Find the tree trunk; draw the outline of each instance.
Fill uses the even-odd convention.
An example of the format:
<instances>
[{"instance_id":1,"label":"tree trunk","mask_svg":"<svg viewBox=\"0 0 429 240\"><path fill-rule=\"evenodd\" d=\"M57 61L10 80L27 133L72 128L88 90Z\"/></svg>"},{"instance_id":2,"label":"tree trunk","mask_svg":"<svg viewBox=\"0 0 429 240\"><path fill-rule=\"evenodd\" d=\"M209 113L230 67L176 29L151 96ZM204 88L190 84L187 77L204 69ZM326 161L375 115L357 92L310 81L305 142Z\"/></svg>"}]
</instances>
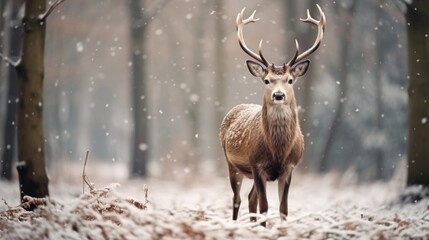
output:
<instances>
[{"instance_id":1,"label":"tree trunk","mask_svg":"<svg viewBox=\"0 0 429 240\"><path fill-rule=\"evenodd\" d=\"M132 137L131 162L130 177L146 177L147 173L147 164L149 160L150 143L148 115L148 92L145 79L146 65L146 61L144 45L145 45L144 36L148 25L169 1L170 0L164 0L152 1L148 9L142 7L142 4L140 0L130 0L128 3L131 29L130 34L130 55L132 65L131 68L131 77L132 97L131 101L134 123L134 134Z\"/></svg>"},{"instance_id":2,"label":"tree trunk","mask_svg":"<svg viewBox=\"0 0 429 240\"><path fill-rule=\"evenodd\" d=\"M225 30L224 21L222 17L225 11L224 6L224 0L219 0L214 2L214 7L217 14L217 17L215 21L215 30L216 34L215 49L215 92L216 96L215 109L215 117L216 121L214 125L214 133L218 133L222 121L225 114L225 99L226 95L225 93L226 89L225 85L226 67L225 62L226 64L225 43L224 45ZM225 161L220 160L223 155L219 144L218 134L213 135L211 146L217 146L214 153L215 155L216 164L218 168L226 168Z\"/></svg>"},{"instance_id":3,"label":"tree trunk","mask_svg":"<svg viewBox=\"0 0 429 240\"><path fill-rule=\"evenodd\" d=\"M17 127L16 119L17 105L16 100L18 96L18 83L16 71L10 64L6 70L5 76L8 79L6 105L6 118L4 126L3 140L3 151L1 161L1 179L12 180L12 165L16 160L17 155L16 138L16 125ZM6 24L4 28L5 37L8 38L4 43L6 52L12 59L16 59L20 57L22 41L22 28L21 23L22 19L18 16L19 10L23 5L23 1L14 1L9 4L5 10L7 12L6 19Z\"/></svg>"},{"instance_id":4,"label":"tree trunk","mask_svg":"<svg viewBox=\"0 0 429 240\"><path fill-rule=\"evenodd\" d=\"M376 59L375 76L375 87L376 109L375 113L376 125L376 129L375 129L378 138L384 133L383 124L383 119L382 115L384 111L383 110L383 86L382 82L383 72L382 64L384 59L385 49L383 46L383 37L380 29L379 34L375 35L376 41L376 49L374 53ZM375 168L375 179L382 179L385 177L384 168L384 155L382 146L379 144L377 144L374 149ZM379 21L382 19L383 8L377 8L377 12L376 16Z\"/></svg>"},{"instance_id":5,"label":"tree trunk","mask_svg":"<svg viewBox=\"0 0 429 240\"><path fill-rule=\"evenodd\" d=\"M132 65L131 68L131 76L132 98L131 102L132 106L132 111L134 122L134 133L132 142L131 159L131 166L130 173L131 177L145 177L147 174L147 168L149 144L147 112L148 99L144 77L145 63L143 59L144 51L143 45L145 40L143 39L147 23L143 21L143 14L140 0L133 0L128 3L131 29L130 34L130 56Z\"/></svg>"},{"instance_id":6,"label":"tree trunk","mask_svg":"<svg viewBox=\"0 0 429 240\"><path fill-rule=\"evenodd\" d=\"M191 94L199 96L197 97L192 97L186 96L186 103L188 103L190 131L191 135L190 137L192 146L192 153L187 160L187 167L192 166L193 172L198 172L199 165L203 159L201 141L199 137L201 129L201 102L203 101L201 93L202 93L202 84L201 86L202 73L204 66L203 51L193 51L192 62L192 76L189 88L191 89ZM195 49L204 49L204 44L203 40L205 23L207 17L204 9L206 6L201 2L199 6L200 9L196 17L197 21L195 21L193 28L193 38Z\"/></svg>"},{"instance_id":7,"label":"tree trunk","mask_svg":"<svg viewBox=\"0 0 429 240\"><path fill-rule=\"evenodd\" d=\"M33 0L26 1L25 14L23 21L24 32L23 37L23 43L22 60L17 68L19 87L18 126L18 156L19 162L17 168L19 176L21 195L21 202L26 194L32 197L44 197L49 196L48 183L48 179L45 167L44 155L43 116L43 90L44 66L45 22L38 19L39 15L45 12L46 6L46 0Z\"/></svg>"},{"instance_id":8,"label":"tree trunk","mask_svg":"<svg viewBox=\"0 0 429 240\"><path fill-rule=\"evenodd\" d=\"M348 62L349 51L350 51L349 45L352 40L349 35L351 30L351 24L349 25L342 24L342 29L339 31L343 40L341 43L339 52L340 56L339 59L340 63L337 65L339 70L338 78L339 84L340 89L338 95L337 104L335 108L335 114L330 125L328 134L323 150L322 148L321 160L319 166L319 171L323 172L328 169L328 163L336 135L342 120L345 103L344 99L347 97L348 89L348 85L347 81L349 69L350 66ZM337 7L336 12L341 15L338 19L346 19L348 15L353 15L357 1L353 1L348 9L341 9L340 6L335 6Z\"/></svg>"},{"instance_id":9,"label":"tree trunk","mask_svg":"<svg viewBox=\"0 0 429 240\"><path fill-rule=\"evenodd\" d=\"M408 53L409 81L408 94L409 98L408 135L408 172L407 185L421 185L425 187L429 187L429 96L429 26L429 6L425 0L414 0L407 10L406 15L406 21L408 24Z\"/></svg>"},{"instance_id":10,"label":"tree trunk","mask_svg":"<svg viewBox=\"0 0 429 240\"><path fill-rule=\"evenodd\" d=\"M312 116L313 96L314 94L313 87L315 75L315 70L318 66L317 65L317 61L312 61L312 63L305 75L301 81L303 81L302 85L303 85L302 101L300 104L302 108L302 112L300 114L300 125L305 139L312 139ZM305 36L305 40L302 46L311 46L313 40L316 33L313 28L307 27L305 32L299 36ZM306 144L304 151L304 161L309 158L314 147L314 145ZM314 1L307 1L305 4L310 11L311 12L318 12L313 10L317 9Z\"/></svg>"}]
</instances>

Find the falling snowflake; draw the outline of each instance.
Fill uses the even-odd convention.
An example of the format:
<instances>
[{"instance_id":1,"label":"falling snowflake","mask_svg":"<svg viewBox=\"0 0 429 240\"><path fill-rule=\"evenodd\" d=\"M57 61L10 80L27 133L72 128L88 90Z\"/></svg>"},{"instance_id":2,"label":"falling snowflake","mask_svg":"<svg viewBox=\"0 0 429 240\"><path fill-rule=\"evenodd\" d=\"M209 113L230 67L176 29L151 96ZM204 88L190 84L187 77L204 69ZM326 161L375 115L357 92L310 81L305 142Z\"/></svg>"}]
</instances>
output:
<instances>
[{"instance_id":1,"label":"falling snowflake","mask_svg":"<svg viewBox=\"0 0 429 240\"><path fill-rule=\"evenodd\" d=\"M77 42L76 45L76 51L79 52L83 52L84 48L83 43L81 42Z\"/></svg>"}]
</instances>

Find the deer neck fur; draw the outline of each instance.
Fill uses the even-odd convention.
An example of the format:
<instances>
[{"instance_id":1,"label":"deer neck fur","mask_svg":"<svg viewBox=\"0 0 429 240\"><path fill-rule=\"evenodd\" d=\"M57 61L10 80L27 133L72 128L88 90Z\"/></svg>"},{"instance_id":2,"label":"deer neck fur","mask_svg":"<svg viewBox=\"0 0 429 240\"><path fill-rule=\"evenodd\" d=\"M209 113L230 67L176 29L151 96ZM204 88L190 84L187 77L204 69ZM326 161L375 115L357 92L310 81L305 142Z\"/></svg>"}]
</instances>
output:
<instances>
[{"instance_id":1,"label":"deer neck fur","mask_svg":"<svg viewBox=\"0 0 429 240\"><path fill-rule=\"evenodd\" d=\"M274 159L283 160L290 152L297 132L296 130L298 123L298 118L296 108L296 103L294 98L290 104L272 104L268 103L264 100L262 111L262 118L263 132L264 140L270 151Z\"/></svg>"}]
</instances>

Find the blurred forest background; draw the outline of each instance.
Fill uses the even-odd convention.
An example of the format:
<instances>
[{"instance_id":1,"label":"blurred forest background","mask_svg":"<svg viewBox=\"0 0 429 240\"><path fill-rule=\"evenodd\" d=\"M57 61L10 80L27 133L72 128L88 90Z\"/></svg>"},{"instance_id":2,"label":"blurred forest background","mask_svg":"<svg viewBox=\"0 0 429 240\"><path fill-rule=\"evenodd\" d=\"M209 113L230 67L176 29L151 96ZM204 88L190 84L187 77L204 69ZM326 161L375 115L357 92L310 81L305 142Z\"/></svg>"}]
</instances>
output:
<instances>
[{"instance_id":1,"label":"blurred forest background","mask_svg":"<svg viewBox=\"0 0 429 240\"><path fill-rule=\"evenodd\" d=\"M265 56L278 65L288 60L295 49L294 40L298 39L303 50L309 47L318 31L298 19L306 17L306 8L318 19L317 2L327 16L327 27L321 48L313 55L309 72L294 85L306 144L305 158L299 169L303 171L322 172L331 170L356 172L360 180L390 179L398 168L406 165L407 137L407 39L403 4L399 1L356 0L338 1L290 1L246 0L122 1L106 0L100 1L70 0L57 7L47 19L44 97L45 154L51 179L65 178L70 170L69 165L75 163L82 168L86 150L90 152L91 162L98 162L109 167L103 170L109 177L148 176L160 176L173 179L190 179L197 175L226 175L226 169L218 138L220 122L229 109L240 103L262 103L263 84L249 73L245 63L248 58L238 45L235 24L237 13L246 6L246 17L254 10L260 21L245 28L245 37L251 49L256 49L261 38ZM13 119L16 103L16 73L4 60L0 66L0 152L3 179L10 159L16 164L16 138L12 137L16 126ZM0 51L12 59L18 59L20 51L21 20L23 16L23 1L19 0L1 1L1 18Z\"/></svg>"}]
</instances>

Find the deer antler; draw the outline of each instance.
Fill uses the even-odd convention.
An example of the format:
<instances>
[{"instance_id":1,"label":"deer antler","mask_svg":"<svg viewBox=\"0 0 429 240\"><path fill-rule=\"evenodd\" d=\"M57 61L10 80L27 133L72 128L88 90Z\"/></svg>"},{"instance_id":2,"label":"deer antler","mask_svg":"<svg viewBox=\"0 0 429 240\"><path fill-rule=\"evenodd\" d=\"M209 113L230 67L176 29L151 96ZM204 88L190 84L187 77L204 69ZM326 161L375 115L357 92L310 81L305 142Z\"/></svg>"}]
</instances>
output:
<instances>
[{"instance_id":1,"label":"deer antler","mask_svg":"<svg viewBox=\"0 0 429 240\"><path fill-rule=\"evenodd\" d=\"M245 9L244 7L241 12L237 15L236 23L238 40L241 48L250 56L261 63L268 67L269 63L264 57L262 54L261 48L262 44L262 40L260 41L259 46L259 55L255 53L247 47L247 46L244 40L243 31L244 25L251 23L256 22L260 19L258 18L254 18L254 16L256 12L256 10L252 13L250 17L244 20L243 21L243 16Z\"/></svg>"},{"instance_id":2,"label":"deer antler","mask_svg":"<svg viewBox=\"0 0 429 240\"><path fill-rule=\"evenodd\" d=\"M309 10L307 8L307 18L305 19L299 19L303 22L306 22L317 26L318 28L318 34L314 43L311 47L304 52L298 55L299 49L298 41L296 40L295 39L296 45L296 51L294 57L285 65L290 66L291 66L300 61L314 52L320 45L321 41L323 38L324 31L326 24L326 18L323 12L318 4L316 4L320 14L320 18L319 21L318 21L311 17Z\"/></svg>"}]
</instances>

